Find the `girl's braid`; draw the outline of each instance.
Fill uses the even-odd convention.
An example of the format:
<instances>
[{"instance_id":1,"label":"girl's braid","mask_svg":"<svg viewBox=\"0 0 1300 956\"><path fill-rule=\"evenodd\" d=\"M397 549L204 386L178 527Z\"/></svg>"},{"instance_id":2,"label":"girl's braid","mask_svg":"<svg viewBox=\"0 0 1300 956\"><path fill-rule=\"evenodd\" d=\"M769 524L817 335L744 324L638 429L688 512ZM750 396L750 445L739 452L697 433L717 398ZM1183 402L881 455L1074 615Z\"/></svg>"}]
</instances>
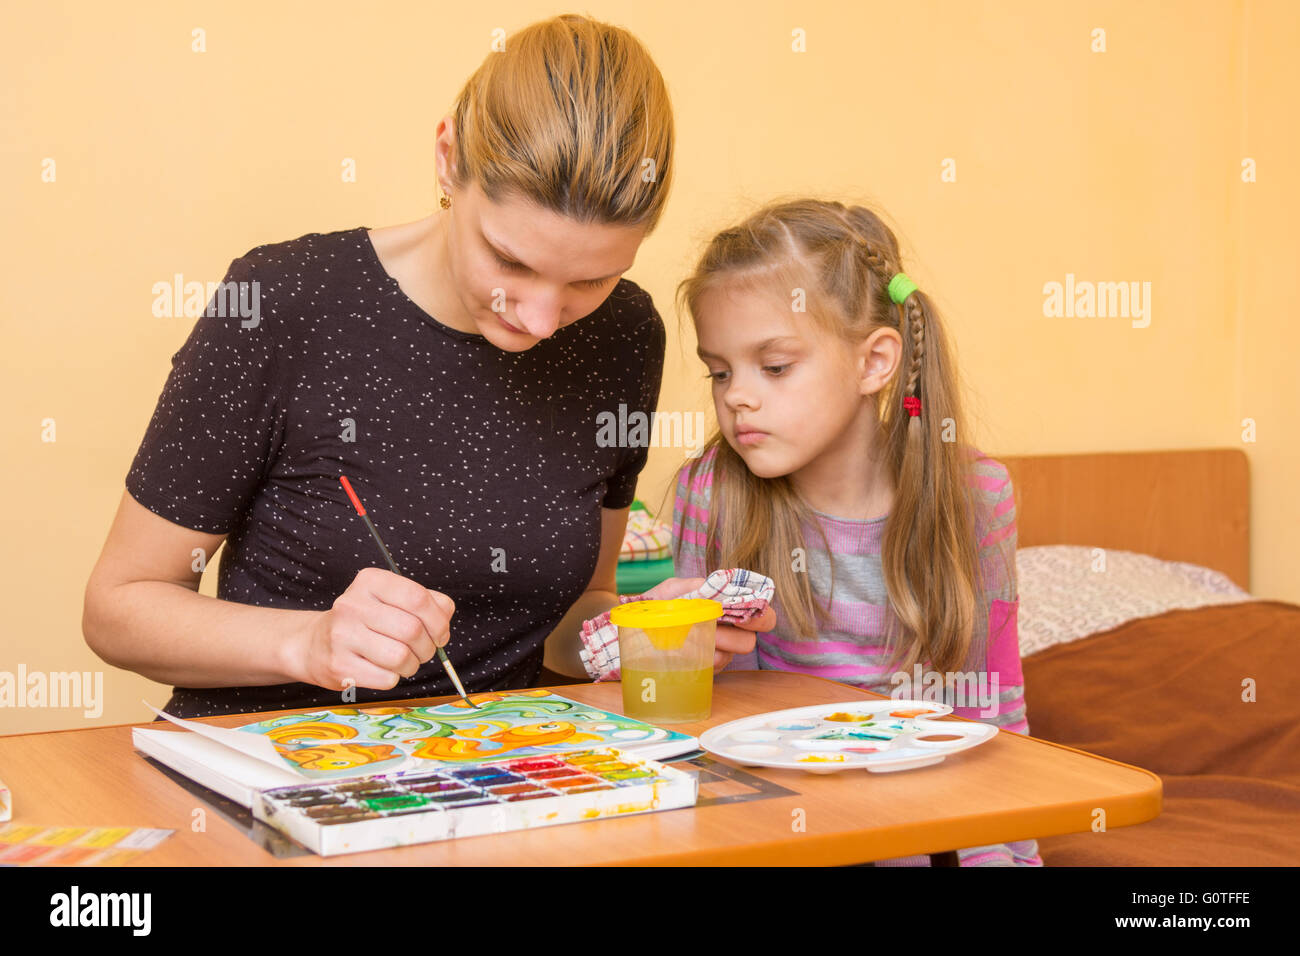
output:
<instances>
[{"instance_id":1,"label":"girl's braid","mask_svg":"<svg viewBox=\"0 0 1300 956\"><path fill-rule=\"evenodd\" d=\"M903 392L905 396L919 396L918 384L924 350L924 314L914 292L899 307L900 315L905 321L912 340L911 359ZM886 253L875 249L850 223L849 228L855 246L863 257L882 288L888 287L892 277L901 270L890 261Z\"/></svg>"}]
</instances>

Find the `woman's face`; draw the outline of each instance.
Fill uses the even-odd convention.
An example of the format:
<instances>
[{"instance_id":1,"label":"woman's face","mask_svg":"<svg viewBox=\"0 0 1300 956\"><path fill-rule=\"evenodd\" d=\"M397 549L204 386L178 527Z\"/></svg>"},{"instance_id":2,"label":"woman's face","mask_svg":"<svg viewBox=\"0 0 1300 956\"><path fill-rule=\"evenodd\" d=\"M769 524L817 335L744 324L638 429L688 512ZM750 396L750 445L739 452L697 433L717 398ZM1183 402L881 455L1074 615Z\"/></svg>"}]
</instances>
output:
<instances>
[{"instance_id":1,"label":"woman's face","mask_svg":"<svg viewBox=\"0 0 1300 956\"><path fill-rule=\"evenodd\" d=\"M446 255L462 306L481 334L504 351L524 351L558 330L590 314L604 302L624 272L631 268L645 232L645 228L579 222L516 198L489 199L475 183L454 192L451 209L439 215L446 231Z\"/></svg>"},{"instance_id":2,"label":"woman's face","mask_svg":"<svg viewBox=\"0 0 1300 956\"><path fill-rule=\"evenodd\" d=\"M857 347L851 347L820 331L769 293L724 285L706 290L696 308L697 351L708 368L721 434L756 476L770 478L796 473L823 455L855 427L865 427L864 417L875 413L870 397L888 382L897 360L897 350L885 337L898 333L881 329Z\"/></svg>"}]
</instances>

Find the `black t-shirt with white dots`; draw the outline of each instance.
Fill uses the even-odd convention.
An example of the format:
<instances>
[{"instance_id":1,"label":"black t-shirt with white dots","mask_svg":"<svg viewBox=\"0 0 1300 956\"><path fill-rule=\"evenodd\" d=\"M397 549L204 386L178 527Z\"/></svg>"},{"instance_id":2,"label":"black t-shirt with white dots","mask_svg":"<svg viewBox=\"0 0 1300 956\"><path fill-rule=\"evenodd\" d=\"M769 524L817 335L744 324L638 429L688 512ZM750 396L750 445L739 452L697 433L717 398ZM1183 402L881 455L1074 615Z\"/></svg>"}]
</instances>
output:
<instances>
[{"instance_id":1,"label":"black t-shirt with white dots","mask_svg":"<svg viewBox=\"0 0 1300 956\"><path fill-rule=\"evenodd\" d=\"M140 504L173 522L198 531L227 535L216 589L219 599L263 607L327 610L363 567L388 567L338 479L346 475L403 575L452 597L456 605L447 652L469 692L520 688L537 681L545 639L591 581L601 538L601 509L628 507L648 452L645 444L613 446L598 436L598 414L651 413L658 402L666 331L648 293L624 279L595 311L521 353L502 351L482 336L445 327L414 303L385 270L364 226L257 247L233 262L223 282L257 282L257 301L214 296L178 353L125 484ZM175 688L167 710L183 717L343 704L341 693L301 682L267 686ZM391 690L354 689L357 703L456 693L436 657Z\"/></svg>"}]
</instances>

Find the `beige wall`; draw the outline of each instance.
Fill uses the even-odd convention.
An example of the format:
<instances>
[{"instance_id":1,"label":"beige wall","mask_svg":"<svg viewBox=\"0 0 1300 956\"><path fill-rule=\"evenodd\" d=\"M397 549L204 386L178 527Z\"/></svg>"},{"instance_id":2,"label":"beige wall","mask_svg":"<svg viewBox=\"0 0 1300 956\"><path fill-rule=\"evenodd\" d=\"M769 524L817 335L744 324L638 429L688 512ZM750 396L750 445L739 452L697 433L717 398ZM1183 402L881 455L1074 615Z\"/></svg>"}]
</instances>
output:
<instances>
[{"instance_id":1,"label":"beige wall","mask_svg":"<svg viewBox=\"0 0 1300 956\"><path fill-rule=\"evenodd\" d=\"M1253 588L1257 595L1300 602L1300 510L1294 491L1300 471L1296 261L1300 138L1294 123L1300 8L1289 0L1140 3L682 3L588 3L586 13L627 26L649 46L674 93L679 147L675 190L659 231L643 246L631 277L652 293L671 329L661 411L710 409L692 338L678 339L671 295L703 241L726 221L775 196L811 195L882 204L904 241L906 270L940 302L956 343L982 448L998 455L1239 445L1243 419L1252 418ZM82 592L170 363L194 319L152 317L152 285L177 273L219 281L231 259L254 246L317 231L411 221L433 208L433 129L461 84L487 53L490 36L563 11L548 4L400 5L230 3L197 9L160 2L118 5L11 3L11 27L0 38L5 293L3 527L5 620L0 671L102 671L105 703L97 720L74 708L0 709L0 734L147 719L140 697L162 704L168 689L101 665L81 639ZM1137 330L1126 318L1044 318L1043 284L1077 280L1151 282L1151 325ZM638 494L657 505L682 451L655 448ZM341 159L355 157L359 181L340 182ZM190 52L193 28L206 30L207 53ZM1258 182L1242 183L1242 158L1256 160ZM40 181L45 158L57 161L57 182ZM793 29L806 31L807 52L791 51ZM1105 29L1106 52L1091 52L1093 29ZM956 161L956 182L940 181L945 157ZM55 419L57 441L42 441L44 419ZM215 594L215 565L202 589Z\"/></svg>"}]
</instances>

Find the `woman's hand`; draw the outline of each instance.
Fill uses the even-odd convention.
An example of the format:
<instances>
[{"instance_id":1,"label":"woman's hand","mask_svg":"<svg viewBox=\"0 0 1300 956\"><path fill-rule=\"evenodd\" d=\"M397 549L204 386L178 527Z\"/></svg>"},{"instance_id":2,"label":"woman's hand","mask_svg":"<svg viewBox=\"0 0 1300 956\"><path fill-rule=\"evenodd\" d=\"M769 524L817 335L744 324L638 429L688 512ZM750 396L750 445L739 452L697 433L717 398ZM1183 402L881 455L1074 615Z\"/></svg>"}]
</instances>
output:
<instances>
[{"instance_id":1,"label":"woman's hand","mask_svg":"<svg viewBox=\"0 0 1300 956\"><path fill-rule=\"evenodd\" d=\"M388 690L404 678L412 675L449 640L449 623L456 607L449 596L426 588L412 580L382 568L372 567L360 570L347 590L334 601L332 608L311 619L308 629L300 635L290 654L299 680L335 691L351 686Z\"/></svg>"},{"instance_id":2,"label":"woman's hand","mask_svg":"<svg viewBox=\"0 0 1300 956\"><path fill-rule=\"evenodd\" d=\"M740 625L718 624L715 633L715 653L714 672L719 672L728 665L734 654L748 654L754 650L756 643L756 632L768 632L776 626L775 612L770 605L763 613ZM671 599L698 589L705 581L704 577L684 578L673 577L657 584L641 596L646 599Z\"/></svg>"}]
</instances>

